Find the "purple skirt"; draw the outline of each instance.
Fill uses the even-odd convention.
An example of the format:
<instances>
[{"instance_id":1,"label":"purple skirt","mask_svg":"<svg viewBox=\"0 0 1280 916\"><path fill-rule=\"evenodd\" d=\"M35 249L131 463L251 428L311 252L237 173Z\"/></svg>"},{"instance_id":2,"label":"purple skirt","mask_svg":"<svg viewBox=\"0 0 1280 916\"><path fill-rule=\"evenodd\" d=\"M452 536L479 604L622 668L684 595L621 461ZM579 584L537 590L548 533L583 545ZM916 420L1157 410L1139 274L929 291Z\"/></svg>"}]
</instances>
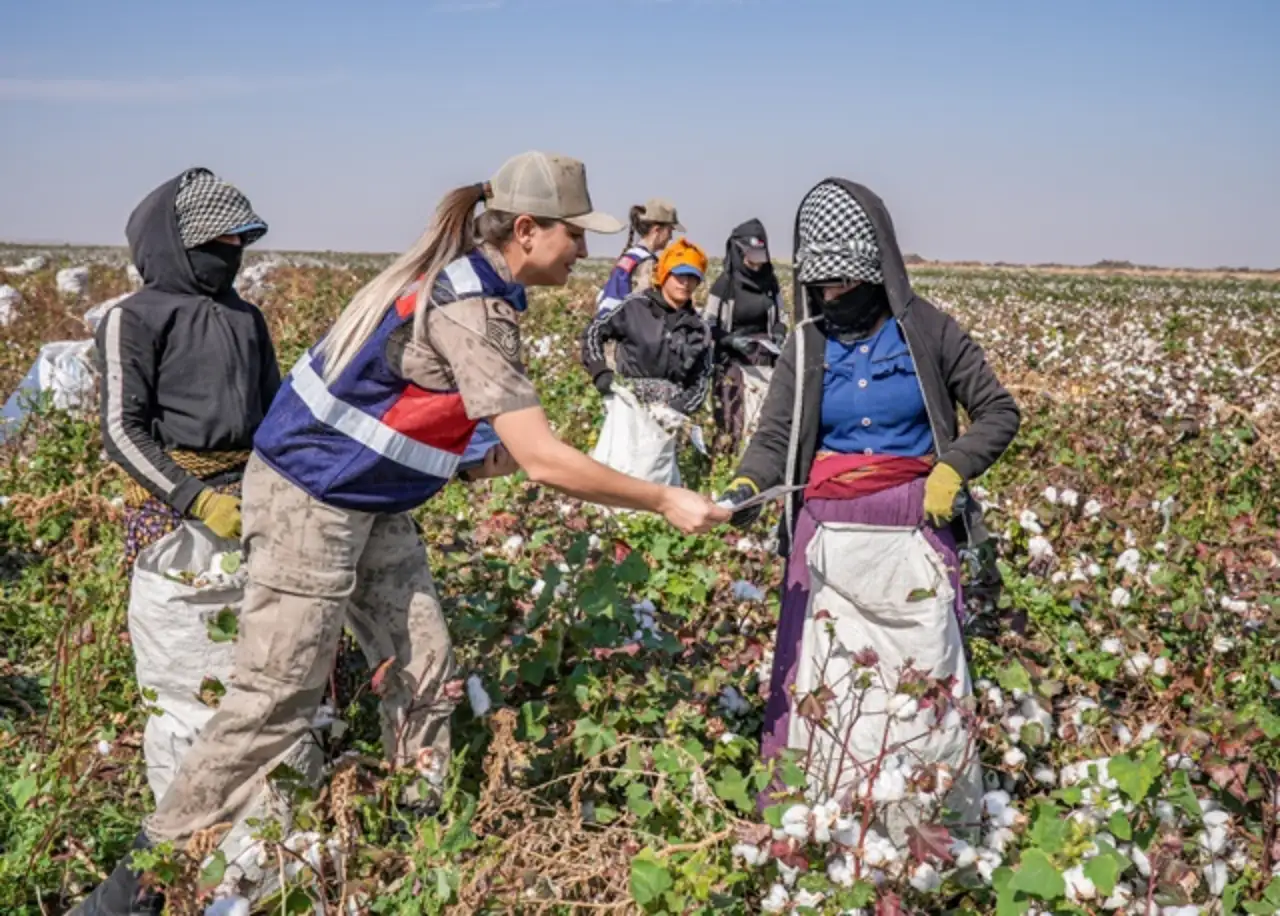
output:
<instances>
[{"instance_id":1,"label":"purple skirt","mask_svg":"<svg viewBox=\"0 0 1280 916\"><path fill-rule=\"evenodd\" d=\"M921 479L857 499L819 499L807 501L798 514L791 551L787 564L768 700L765 712L761 752L764 759L776 757L787 745L793 703L792 690L795 681L810 590L810 581L806 558L807 548L820 523L846 523L901 527L916 527L922 524L925 480ZM926 525L923 529L926 538L939 554L950 571L958 617L963 606L957 545L952 531Z\"/></svg>"}]
</instances>

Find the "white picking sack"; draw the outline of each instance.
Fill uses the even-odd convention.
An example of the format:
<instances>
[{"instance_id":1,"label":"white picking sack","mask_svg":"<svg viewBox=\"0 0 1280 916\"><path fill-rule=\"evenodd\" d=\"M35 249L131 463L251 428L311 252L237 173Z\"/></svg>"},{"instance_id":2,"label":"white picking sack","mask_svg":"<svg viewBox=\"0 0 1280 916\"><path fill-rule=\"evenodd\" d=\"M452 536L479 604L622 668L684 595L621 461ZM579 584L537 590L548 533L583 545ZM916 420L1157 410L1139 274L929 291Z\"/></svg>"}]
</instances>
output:
<instances>
[{"instance_id":1,"label":"white picking sack","mask_svg":"<svg viewBox=\"0 0 1280 916\"><path fill-rule=\"evenodd\" d=\"M52 342L43 346L29 371L0 410L0 443L13 432L29 411L31 403L42 391L52 392L52 403L55 408L63 410L90 405L94 396L97 374L93 361L94 340Z\"/></svg>"},{"instance_id":2,"label":"white picking sack","mask_svg":"<svg viewBox=\"0 0 1280 916\"><path fill-rule=\"evenodd\" d=\"M87 293L90 274L88 266L79 266L60 269L55 276L55 283L58 293L62 295L80 297Z\"/></svg>"},{"instance_id":3,"label":"white picking sack","mask_svg":"<svg viewBox=\"0 0 1280 916\"><path fill-rule=\"evenodd\" d=\"M647 407L639 402L632 390L616 385L607 401L607 415L591 457L620 472L655 483L678 486L680 482L677 454L678 429L667 429Z\"/></svg>"},{"instance_id":4,"label":"white picking sack","mask_svg":"<svg viewBox=\"0 0 1280 916\"><path fill-rule=\"evenodd\" d=\"M145 727L143 743L148 782L157 801L164 796L193 740L217 711L201 700L201 693L215 687L214 682L230 690L236 638L214 641L213 635L227 636L236 632L231 620L238 616L247 579L246 566L239 564L238 541L219 539L201 523L185 520L177 529L139 553L133 572L128 609L128 624L140 691L154 691L153 712ZM269 784L236 815L234 825L220 846L228 861L228 872L255 886L254 898L275 884L272 862L264 869L248 818L281 820L287 835L290 824L289 800ZM320 749L309 733L280 760L313 785L319 780L322 763ZM223 557L233 558L224 566Z\"/></svg>"},{"instance_id":5,"label":"white picking sack","mask_svg":"<svg viewBox=\"0 0 1280 916\"><path fill-rule=\"evenodd\" d=\"M0 285L0 327L8 327L18 316L18 307L23 303L23 298L20 292L12 286L6 285Z\"/></svg>"},{"instance_id":6,"label":"white picking sack","mask_svg":"<svg viewBox=\"0 0 1280 916\"><path fill-rule=\"evenodd\" d=\"M83 316L84 321L91 331L95 331L110 309L129 297L132 293L127 293L106 300L88 309Z\"/></svg>"},{"instance_id":7,"label":"white picking sack","mask_svg":"<svg viewBox=\"0 0 1280 916\"><path fill-rule=\"evenodd\" d=\"M743 438L747 439L754 435L767 392L773 375L773 367L741 365L743 384Z\"/></svg>"},{"instance_id":8,"label":"white picking sack","mask_svg":"<svg viewBox=\"0 0 1280 916\"><path fill-rule=\"evenodd\" d=\"M977 820L983 789L977 744L955 710L937 723L931 709L911 713L910 705L891 716L887 711L904 663L939 679L954 678L953 697L958 700L972 693L959 624L954 611L955 594L942 559L920 531L912 528L833 523L820 525L805 552L812 583L795 683L797 704L824 685L834 694L824 709L830 730L816 729L808 771L809 791L816 797L843 799L847 792L871 793L890 839L902 844L908 826L934 821L935 812L921 807L914 792L893 774L899 761L913 769L919 762L946 764L954 780L944 803L964 821ZM791 715L788 745L803 751L810 747L812 724L797 710ZM879 659L865 688L857 683L861 675L853 656L869 647ZM865 779L885 747L887 762L873 786Z\"/></svg>"}]
</instances>

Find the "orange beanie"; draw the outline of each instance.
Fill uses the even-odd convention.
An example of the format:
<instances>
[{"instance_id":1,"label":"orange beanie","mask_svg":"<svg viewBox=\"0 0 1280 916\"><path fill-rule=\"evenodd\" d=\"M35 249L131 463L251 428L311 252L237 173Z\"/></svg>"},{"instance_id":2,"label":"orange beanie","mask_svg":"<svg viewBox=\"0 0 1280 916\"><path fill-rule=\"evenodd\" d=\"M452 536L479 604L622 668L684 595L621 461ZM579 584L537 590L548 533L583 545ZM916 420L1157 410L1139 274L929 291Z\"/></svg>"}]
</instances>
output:
<instances>
[{"instance_id":1,"label":"orange beanie","mask_svg":"<svg viewBox=\"0 0 1280 916\"><path fill-rule=\"evenodd\" d=\"M704 278L708 263L707 255L701 248L681 237L665 249L659 260L655 276L656 285L662 286L672 273L694 274L700 279Z\"/></svg>"}]
</instances>

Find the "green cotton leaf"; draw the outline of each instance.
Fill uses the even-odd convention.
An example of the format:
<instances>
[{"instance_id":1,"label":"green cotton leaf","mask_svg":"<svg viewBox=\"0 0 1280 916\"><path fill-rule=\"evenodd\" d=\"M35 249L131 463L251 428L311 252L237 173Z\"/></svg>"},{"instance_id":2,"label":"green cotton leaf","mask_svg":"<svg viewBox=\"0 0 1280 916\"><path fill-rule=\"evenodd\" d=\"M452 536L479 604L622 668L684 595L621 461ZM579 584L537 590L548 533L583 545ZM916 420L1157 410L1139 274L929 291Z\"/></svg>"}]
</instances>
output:
<instances>
[{"instance_id":1,"label":"green cotton leaf","mask_svg":"<svg viewBox=\"0 0 1280 916\"><path fill-rule=\"evenodd\" d=\"M777 829L781 829L782 825L782 819L787 806L779 804L767 807L764 812L764 821L771 827Z\"/></svg>"},{"instance_id":2,"label":"green cotton leaf","mask_svg":"<svg viewBox=\"0 0 1280 916\"><path fill-rule=\"evenodd\" d=\"M1051 803L1042 803L1037 807L1029 837L1033 846L1051 854L1059 852L1065 847L1070 828L1068 822L1060 818L1057 806Z\"/></svg>"},{"instance_id":3,"label":"green cotton leaf","mask_svg":"<svg viewBox=\"0 0 1280 916\"><path fill-rule=\"evenodd\" d=\"M796 789L803 788L807 783L807 777L803 769L793 761L788 760L783 763L780 775L783 783L787 788Z\"/></svg>"},{"instance_id":4,"label":"green cotton leaf","mask_svg":"<svg viewBox=\"0 0 1280 916\"><path fill-rule=\"evenodd\" d=\"M1117 857L1111 854L1105 854L1094 857L1086 862L1083 869L1085 876L1089 878L1103 895L1110 896L1115 888L1117 880L1123 869Z\"/></svg>"},{"instance_id":5,"label":"green cotton leaf","mask_svg":"<svg viewBox=\"0 0 1280 916\"><path fill-rule=\"evenodd\" d=\"M713 787L717 796L724 801L734 804L744 813L750 813L753 807L749 789L749 783L748 778L735 769L727 766L722 772L722 776L713 782Z\"/></svg>"},{"instance_id":6,"label":"green cotton leaf","mask_svg":"<svg viewBox=\"0 0 1280 916\"><path fill-rule=\"evenodd\" d=\"M632 782L627 789L628 808L640 818L646 817L654 811L656 807L651 798L651 792L648 785L642 782Z\"/></svg>"},{"instance_id":7,"label":"green cotton leaf","mask_svg":"<svg viewBox=\"0 0 1280 916\"><path fill-rule=\"evenodd\" d=\"M865 880L859 880L851 888L840 890L836 896L836 904L843 911L866 908L874 902L876 897L876 886Z\"/></svg>"},{"instance_id":8,"label":"green cotton leaf","mask_svg":"<svg viewBox=\"0 0 1280 916\"><path fill-rule=\"evenodd\" d=\"M639 550L633 550L627 556L616 568L615 575L619 582L632 585L643 585L648 579L650 575L650 570Z\"/></svg>"},{"instance_id":9,"label":"green cotton leaf","mask_svg":"<svg viewBox=\"0 0 1280 916\"><path fill-rule=\"evenodd\" d=\"M1014 661L1002 669L998 677L998 682L1001 688L1006 691L1020 690L1029 691L1032 686L1030 675L1018 661Z\"/></svg>"},{"instance_id":10,"label":"green cotton leaf","mask_svg":"<svg viewBox=\"0 0 1280 916\"><path fill-rule=\"evenodd\" d=\"M594 820L596 824L607 825L617 819L618 815L618 811L612 807L604 805L597 805L594 809Z\"/></svg>"},{"instance_id":11,"label":"green cotton leaf","mask_svg":"<svg viewBox=\"0 0 1280 916\"><path fill-rule=\"evenodd\" d=\"M39 783L36 775L28 775L16 781L10 785L8 791L18 809L24 808L30 800L39 793Z\"/></svg>"},{"instance_id":12,"label":"green cotton leaf","mask_svg":"<svg viewBox=\"0 0 1280 916\"><path fill-rule=\"evenodd\" d=\"M653 858L652 852L646 850L633 859L631 864L630 887L634 900L643 907L656 901L673 886L673 879L665 867Z\"/></svg>"},{"instance_id":13,"label":"green cotton leaf","mask_svg":"<svg viewBox=\"0 0 1280 916\"><path fill-rule=\"evenodd\" d=\"M1189 815L1197 819L1201 817L1203 812L1198 799L1192 787L1187 773L1183 771L1176 771L1170 780L1170 784L1165 793L1165 798L1172 804L1180 808Z\"/></svg>"},{"instance_id":14,"label":"green cotton leaf","mask_svg":"<svg viewBox=\"0 0 1280 916\"><path fill-rule=\"evenodd\" d=\"M919 588L911 590L908 595L906 600L910 603L925 601L937 596L937 589L932 589Z\"/></svg>"},{"instance_id":15,"label":"green cotton leaf","mask_svg":"<svg viewBox=\"0 0 1280 916\"><path fill-rule=\"evenodd\" d=\"M1132 839L1132 826L1127 816L1122 812L1117 811L1110 818L1108 824L1109 831L1117 838L1123 841L1128 841Z\"/></svg>"},{"instance_id":16,"label":"green cotton leaf","mask_svg":"<svg viewBox=\"0 0 1280 916\"><path fill-rule=\"evenodd\" d=\"M1024 916L1030 908L1030 900L1023 897L1017 889L1012 886L1011 882L998 892L996 904L996 916Z\"/></svg>"},{"instance_id":17,"label":"green cotton leaf","mask_svg":"<svg viewBox=\"0 0 1280 916\"><path fill-rule=\"evenodd\" d=\"M238 618L234 610L228 607L219 611L216 616L207 623L207 634L210 640L215 643L222 643L234 641L238 634Z\"/></svg>"},{"instance_id":18,"label":"green cotton leaf","mask_svg":"<svg viewBox=\"0 0 1280 916\"><path fill-rule=\"evenodd\" d=\"M531 701L523 704L521 708L518 735L522 740L536 742L540 741L547 735L547 729L541 724L548 716L546 703Z\"/></svg>"},{"instance_id":19,"label":"green cotton leaf","mask_svg":"<svg viewBox=\"0 0 1280 916\"><path fill-rule=\"evenodd\" d=\"M199 886L202 891L211 890L221 883L225 875L227 864L225 853L220 848L213 855L201 871L199 878Z\"/></svg>"},{"instance_id":20,"label":"green cotton leaf","mask_svg":"<svg viewBox=\"0 0 1280 916\"><path fill-rule=\"evenodd\" d=\"M1046 853L1038 849L1030 849L1025 851L1008 887L1043 900L1052 901L1065 895L1065 882L1060 872L1052 863Z\"/></svg>"},{"instance_id":21,"label":"green cotton leaf","mask_svg":"<svg viewBox=\"0 0 1280 916\"><path fill-rule=\"evenodd\" d=\"M1132 801L1139 801L1146 797L1163 771L1163 760L1159 749L1153 749L1139 761L1128 755L1113 757L1108 765L1108 772L1121 790Z\"/></svg>"}]
</instances>

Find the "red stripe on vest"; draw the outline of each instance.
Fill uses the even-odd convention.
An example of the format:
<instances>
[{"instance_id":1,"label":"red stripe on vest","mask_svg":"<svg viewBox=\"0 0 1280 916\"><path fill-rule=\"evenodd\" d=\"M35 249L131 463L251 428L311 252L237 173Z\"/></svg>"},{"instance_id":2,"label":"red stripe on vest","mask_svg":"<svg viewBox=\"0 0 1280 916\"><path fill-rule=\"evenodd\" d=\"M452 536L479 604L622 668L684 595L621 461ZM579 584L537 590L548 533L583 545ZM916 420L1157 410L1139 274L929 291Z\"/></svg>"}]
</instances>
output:
<instances>
[{"instance_id":1,"label":"red stripe on vest","mask_svg":"<svg viewBox=\"0 0 1280 916\"><path fill-rule=\"evenodd\" d=\"M469 442L478 422L467 418L461 395L457 393L431 392L409 385L381 418L384 424L416 441L449 452L461 455Z\"/></svg>"}]
</instances>

